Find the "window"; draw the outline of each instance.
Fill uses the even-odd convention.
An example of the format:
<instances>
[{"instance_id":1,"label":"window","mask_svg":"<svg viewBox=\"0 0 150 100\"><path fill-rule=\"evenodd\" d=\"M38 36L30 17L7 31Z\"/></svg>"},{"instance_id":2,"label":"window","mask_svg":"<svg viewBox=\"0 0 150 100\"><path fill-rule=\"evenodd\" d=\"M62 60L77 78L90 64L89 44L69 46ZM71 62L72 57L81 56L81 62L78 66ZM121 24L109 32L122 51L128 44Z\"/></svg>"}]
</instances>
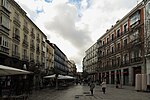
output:
<instances>
[{"instance_id":1,"label":"window","mask_svg":"<svg viewBox=\"0 0 150 100\"><path fill-rule=\"evenodd\" d=\"M109 61L107 61L107 68L109 65Z\"/></svg>"},{"instance_id":2,"label":"window","mask_svg":"<svg viewBox=\"0 0 150 100\"><path fill-rule=\"evenodd\" d=\"M125 24L124 27L124 34L127 30L127 24Z\"/></svg>"},{"instance_id":3,"label":"window","mask_svg":"<svg viewBox=\"0 0 150 100\"><path fill-rule=\"evenodd\" d=\"M120 29L118 29L117 32L117 37L120 37Z\"/></svg>"},{"instance_id":4,"label":"window","mask_svg":"<svg viewBox=\"0 0 150 100\"><path fill-rule=\"evenodd\" d=\"M17 55L19 50L17 49L19 49L18 46L19 45L14 44L13 47L13 54L16 55Z\"/></svg>"},{"instance_id":5,"label":"window","mask_svg":"<svg viewBox=\"0 0 150 100\"><path fill-rule=\"evenodd\" d=\"M8 48L9 47L9 43L7 38L5 37L0 37L0 44L5 47Z\"/></svg>"},{"instance_id":6,"label":"window","mask_svg":"<svg viewBox=\"0 0 150 100\"><path fill-rule=\"evenodd\" d=\"M34 33L34 28L32 28L31 31L31 33Z\"/></svg>"},{"instance_id":7,"label":"window","mask_svg":"<svg viewBox=\"0 0 150 100\"><path fill-rule=\"evenodd\" d=\"M107 44L109 42L109 38L107 38Z\"/></svg>"},{"instance_id":8,"label":"window","mask_svg":"<svg viewBox=\"0 0 150 100\"><path fill-rule=\"evenodd\" d=\"M9 18L4 15L2 15L1 20L1 24L5 27L9 29L10 23L10 22Z\"/></svg>"},{"instance_id":9,"label":"window","mask_svg":"<svg viewBox=\"0 0 150 100\"><path fill-rule=\"evenodd\" d=\"M25 56L27 56L27 50L25 49L23 49L23 55L25 59Z\"/></svg>"},{"instance_id":10,"label":"window","mask_svg":"<svg viewBox=\"0 0 150 100\"><path fill-rule=\"evenodd\" d=\"M18 20L20 20L19 15L16 11L14 15L14 16L16 20L20 21Z\"/></svg>"},{"instance_id":11,"label":"window","mask_svg":"<svg viewBox=\"0 0 150 100\"><path fill-rule=\"evenodd\" d=\"M130 40L133 41L134 41L134 40L139 38L139 31L138 30L136 31L132 34L130 36Z\"/></svg>"},{"instance_id":12,"label":"window","mask_svg":"<svg viewBox=\"0 0 150 100\"><path fill-rule=\"evenodd\" d=\"M134 51L134 58L135 58L139 57L140 53L140 52L141 51L138 50Z\"/></svg>"},{"instance_id":13,"label":"window","mask_svg":"<svg viewBox=\"0 0 150 100\"><path fill-rule=\"evenodd\" d=\"M14 28L14 35L15 37L20 35L20 32L18 28Z\"/></svg>"},{"instance_id":14,"label":"window","mask_svg":"<svg viewBox=\"0 0 150 100\"><path fill-rule=\"evenodd\" d=\"M37 56L37 62L39 62L39 56Z\"/></svg>"},{"instance_id":15,"label":"window","mask_svg":"<svg viewBox=\"0 0 150 100\"><path fill-rule=\"evenodd\" d=\"M28 35L24 34L24 41L27 41L27 36Z\"/></svg>"},{"instance_id":16,"label":"window","mask_svg":"<svg viewBox=\"0 0 150 100\"><path fill-rule=\"evenodd\" d=\"M32 53L30 53L30 60L34 60L33 57L34 59L34 54Z\"/></svg>"},{"instance_id":17,"label":"window","mask_svg":"<svg viewBox=\"0 0 150 100\"><path fill-rule=\"evenodd\" d=\"M125 54L124 57L124 63L127 63L127 54Z\"/></svg>"},{"instance_id":18,"label":"window","mask_svg":"<svg viewBox=\"0 0 150 100\"><path fill-rule=\"evenodd\" d=\"M8 1L9 0L2 0L2 4L4 8L5 7L8 11L10 9L10 5Z\"/></svg>"},{"instance_id":19,"label":"window","mask_svg":"<svg viewBox=\"0 0 150 100\"><path fill-rule=\"evenodd\" d=\"M103 52L103 57L105 54L105 52Z\"/></svg>"},{"instance_id":20,"label":"window","mask_svg":"<svg viewBox=\"0 0 150 100\"><path fill-rule=\"evenodd\" d=\"M112 42L114 39L114 34L112 34Z\"/></svg>"},{"instance_id":21,"label":"window","mask_svg":"<svg viewBox=\"0 0 150 100\"><path fill-rule=\"evenodd\" d=\"M114 52L114 48L112 46L111 50L112 48L112 54Z\"/></svg>"},{"instance_id":22,"label":"window","mask_svg":"<svg viewBox=\"0 0 150 100\"><path fill-rule=\"evenodd\" d=\"M139 12L137 12L131 16L130 21L130 25L132 25L139 21L140 20L140 16Z\"/></svg>"},{"instance_id":23,"label":"window","mask_svg":"<svg viewBox=\"0 0 150 100\"><path fill-rule=\"evenodd\" d=\"M147 17L150 17L150 1L147 5L146 11L147 15Z\"/></svg>"},{"instance_id":24,"label":"window","mask_svg":"<svg viewBox=\"0 0 150 100\"><path fill-rule=\"evenodd\" d=\"M117 46L118 48L116 49L120 49L120 43L118 43Z\"/></svg>"},{"instance_id":25,"label":"window","mask_svg":"<svg viewBox=\"0 0 150 100\"><path fill-rule=\"evenodd\" d=\"M28 24L26 20L24 20L24 26L27 27L28 27Z\"/></svg>"},{"instance_id":26,"label":"window","mask_svg":"<svg viewBox=\"0 0 150 100\"><path fill-rule=\"evenodd\" d=\"M127 39L125 39L124 42L124 46L127 46Z\"/></svg>"},{"instance_id":27,"label":"window","mask_svg":"<svg viewBox=\"0 0 150 100\"><path fill-rule=\"evenodd\" d=\"M0 37L0 46L2 42L2 37Z\"/></svg>"},{"instance_id":28,"label":"window","mask_svg":"<svg viewBox=\"0 0 150 100\"><path fill-rule=\"evenodd\" d=\"M117 59L118 67L120 64L120 57L118 57Z\"/></svg>"},{"instance_id":29,"label":"window","mask_svg":"<svg viewBox=\"0 0 150 100\"><path fill-rule=\"evenodd\" d=\"M114 59L112 59L112 66L114 66L115 62L114 64Z\"/></svg>"},{"instance_id":30,"label":"window","mask_svg":"<svg viewBox=\"0 0 150 100\"><path fill-rule=\"evenodd\" d=\"M103 40L103 46L105 44Z\"/></svg>"}]
</instances>

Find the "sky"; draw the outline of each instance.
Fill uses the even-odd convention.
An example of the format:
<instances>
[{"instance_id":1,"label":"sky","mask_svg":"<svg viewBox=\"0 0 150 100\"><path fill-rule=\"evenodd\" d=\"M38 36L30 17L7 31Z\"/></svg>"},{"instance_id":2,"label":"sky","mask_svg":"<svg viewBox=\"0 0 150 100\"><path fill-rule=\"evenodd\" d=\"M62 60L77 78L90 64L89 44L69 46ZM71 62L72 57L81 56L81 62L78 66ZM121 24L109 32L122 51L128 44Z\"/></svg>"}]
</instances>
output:
<instances>
[{"instance_id":1,"label":"sky","mask_svg":"<svg viewBox=\"0 0 150 100\"><path fill-rule=\"evenodd\" d=\"M107 29L110 29L112 25L115 25L116 21L122 18L130 11L140 2L143 0L15 0L26 12L28 17L36 24L47 37L47 38L51 43L55 43L67 57L70 60L74 60L74 63L75 61L77 67L77 71L80 72L82 71L82 63L83 59L85 56L85 51L89 48L105 33Z\"/></svg>"}]
</instances>

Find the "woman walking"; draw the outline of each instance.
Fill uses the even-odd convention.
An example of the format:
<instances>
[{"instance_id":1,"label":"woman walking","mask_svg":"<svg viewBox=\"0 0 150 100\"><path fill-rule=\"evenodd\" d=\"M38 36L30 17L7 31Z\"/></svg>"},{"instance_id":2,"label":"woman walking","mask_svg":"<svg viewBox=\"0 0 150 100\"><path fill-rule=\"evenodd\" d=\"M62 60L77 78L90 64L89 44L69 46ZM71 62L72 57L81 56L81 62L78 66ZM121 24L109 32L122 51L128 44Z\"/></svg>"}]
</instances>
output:
<instances>
[{"instance_id":1,"label":"woman walking","mask_svg":"<svg viewBox=\"0 0 150 100\"><path fill-rule=\"evenodd\" d=\"M102 90L105 95L106 89L106 82L104 80L101 84Z\"/></svg>"}]
</instances>

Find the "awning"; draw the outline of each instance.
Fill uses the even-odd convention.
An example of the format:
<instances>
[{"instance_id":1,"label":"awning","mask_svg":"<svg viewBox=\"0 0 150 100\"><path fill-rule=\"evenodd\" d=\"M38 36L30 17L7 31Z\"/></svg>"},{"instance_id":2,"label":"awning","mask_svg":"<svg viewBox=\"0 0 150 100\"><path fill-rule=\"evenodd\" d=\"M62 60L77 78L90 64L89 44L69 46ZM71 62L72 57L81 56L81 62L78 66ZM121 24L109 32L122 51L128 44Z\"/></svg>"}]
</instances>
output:
<instances>
[{"instance_id":1,"label":"awning","mask_svg":"<svg viewBox=\"0 0 150 100\"><path fill-rule=\"evenodd\" d=\"M74 77L65 75L58 75L58 78L56 79L76 79ZM42 77L44 78L55 78L56 76L56 74L52 75Z\"/></svg>"},{"instance_id":2,"label":"awning","mask_svg":"<svg viewBox=\"0 0 150 100\"><path fill-rule=\"evenodd\" d=\"M0 65L0 76L14 75L23 74L30 74L33 73L28 71L15 68L2 65Z\"/></svg>"}]
</instances>

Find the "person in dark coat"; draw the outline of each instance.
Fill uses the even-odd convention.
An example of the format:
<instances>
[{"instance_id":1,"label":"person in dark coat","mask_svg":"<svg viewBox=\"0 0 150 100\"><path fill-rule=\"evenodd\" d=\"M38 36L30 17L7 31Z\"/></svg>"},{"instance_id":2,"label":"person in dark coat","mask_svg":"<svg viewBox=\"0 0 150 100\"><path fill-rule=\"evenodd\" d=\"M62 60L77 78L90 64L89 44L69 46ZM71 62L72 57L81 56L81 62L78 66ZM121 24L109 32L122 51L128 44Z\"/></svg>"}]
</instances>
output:
<instances>
[{"instance_id":1,"label":"person in dark coat","mask_svg":"<svg viewBox=\"0 0 150 100\"><path fill-rule=\"evenodd\" d=\"M91 96L92 94L93 96L93 91L95 87L95 83L94 85L93 80L90 85Z\"/></svg>"}]
</instances>

